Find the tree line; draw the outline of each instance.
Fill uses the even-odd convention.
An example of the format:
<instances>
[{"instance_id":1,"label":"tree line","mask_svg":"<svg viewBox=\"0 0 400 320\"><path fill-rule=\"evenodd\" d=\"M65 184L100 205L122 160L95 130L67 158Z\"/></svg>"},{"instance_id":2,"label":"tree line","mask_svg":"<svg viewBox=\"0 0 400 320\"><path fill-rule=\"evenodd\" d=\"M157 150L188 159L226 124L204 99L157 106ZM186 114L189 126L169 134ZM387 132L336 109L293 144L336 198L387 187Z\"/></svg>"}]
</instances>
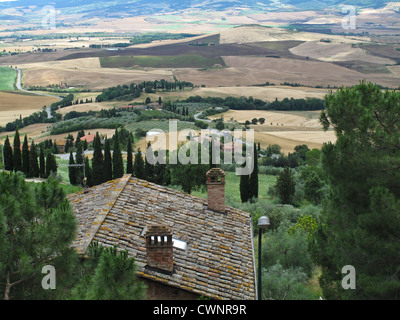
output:
<instances>
[{"instance_id":1,"label":"tree line","mask_svg":"<svg viewBox=\"0 0 400 320\"><path fill-rule=\"evenodd\" d=\"M140 97L142 93L154 93L158 91L172 91L183 90L188 87L192 88L193 84L189 82L183 81L168 81L164 79L159 80L151 81L144 81L137 84L131 83L128 85L119 85L114 87L110 87L106 89L100 94L96 98L96 102L108 101L116 99L122 99L126 100Z\"/></svg>"},{"instance_id":2,"label":"tree line","mask_svg":"<svg viewBox=\"0 0 400 320\"><path fill-rule=\"evenodd\" d=\"M182 102L197 103L205 103L222 106L235 110L265 110L288 111L305 111L324 110L324 100L316 98L297 99L291 98L285 98L280 101L276 98L273 102L267 102L260 99L255 99L252 97L241 97L239 98L230 96L225 98L211 97L192 96Z\"/></svg>"},{"instance_id":3,"label":"tree line","mask_svg":"<svg viewBox=\"0 0 400 320\"><path fill-rule=\"evenodd\" d=\"M76 150L74 157L73 150L70 150L69 165L69 177L71 185L81 185L87 187L91 187L115 179L121 178L125 173L123 157L122 156L122 149L126 147L128 154L131 153L134 137L130 132L122 128L121 130L116 129L115 133L111 139L102 139L97 131L92 145L93 147L93 156L90 164L89 158L83 155L85 141L81 141L78 135L74 146ZM104 143L104 149L102 146Z\"/></svg>"},{"instance_id":4,"label":"tree line","mask_svg":"<svg viewBox=\"0 0 400 320\"><path fill-rule=\"evenodd\" d=\"M10 171L19 172L23 172L26 177L33 178L37 177L44 178L48 178L52 173L57 174L57 163L54 155L51 149L43 143L39 145L36 145L33 140L29 146L28 142L28 138L26 134L21 148L20 137L18 128L17 128L14 137L13 146L11 146L8 135L6 138L3 148L3 153L4 169Z\"/></svg>"}]
</instances>

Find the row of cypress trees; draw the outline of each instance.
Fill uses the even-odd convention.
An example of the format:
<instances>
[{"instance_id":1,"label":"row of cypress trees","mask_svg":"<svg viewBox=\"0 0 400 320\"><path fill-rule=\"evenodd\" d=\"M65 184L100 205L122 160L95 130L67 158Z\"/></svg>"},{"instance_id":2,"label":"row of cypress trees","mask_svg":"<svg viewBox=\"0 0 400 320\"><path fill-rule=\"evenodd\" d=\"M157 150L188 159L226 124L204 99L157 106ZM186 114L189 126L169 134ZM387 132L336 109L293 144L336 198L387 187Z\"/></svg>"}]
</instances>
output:
<instances>
[{"instance_id":1,"label":"row of cypress trees","mask_svg":"<svg viewBox=\"0 0 400 320\"><path fill-rule=\"evenodd\" d=\"M33 140L29 147L27 134L25 135L23 144L21 149L20 135L17 127L14 138L13 146L11 146L9 138L7 135L3 148L4 169L10 171L19 172L23 172L26 177L32 178L36 177L45 178L49 177L52 172L57 173L57 165L55 157L50 150L45 150L43 146L39 148L36 145Z\"/></svg>"},{"instance_id":2,"label":"row of cypress trees","mask_svg":"<svg viewBox=\"0 0 400 320\"><path fill-rule=\"evenodd\" d=\"M70 183L74 185L85 185L89 187L101 184L108 181L122 177L125 171L123 162L121 146L118 129L116 129L113 139L113 152L111 152L111 143L109 139L106 139L104 145L104 154L102 149L101 138L97 131L93 144L93 157L91 167L88 158L83 156L83 151L82 142L77 142L77 149L75 159L71 150L70 154L69 163L71 165L81 164L82 167L75 166L77 167L69 166L69 173ZM128 148L131 147L132 140L130 136L128 144Z\"/></svg>"},{"instance_id":3,"label":"row of cypress trees","mask_svg":"<svg viewBox=\"0 0 400 320\"><path fill-rule=\"evenodd\" d=\"M133 157L134 152L133 147L134 140L132 135L128 136L128 140L126 146L127 156L125 169L122 154L122 139L120 131L116 130L112 140L106 139L104 143L104 150L102 150L101 138L97 132L93 144L93 157L91 161L91 166L88 158L83 156L82 142L78 142L77 146L77 150L75 158L71 150L69 164L72 165L81 164L81 167L73 166L69 166L69 173L70 183L74 185L84 185L89 187L101 184L108 181L122 177L124 173L131 174L135 177L164 185L170 183L170 176L167 172L166 165L160 164L152 165L148 163L139 148ZM113 145L113 150L111 153L111 145ZM152 148L149 142L148 148ZM84 176L87 179L84 181Z\"/></svg>"}]
</instances>

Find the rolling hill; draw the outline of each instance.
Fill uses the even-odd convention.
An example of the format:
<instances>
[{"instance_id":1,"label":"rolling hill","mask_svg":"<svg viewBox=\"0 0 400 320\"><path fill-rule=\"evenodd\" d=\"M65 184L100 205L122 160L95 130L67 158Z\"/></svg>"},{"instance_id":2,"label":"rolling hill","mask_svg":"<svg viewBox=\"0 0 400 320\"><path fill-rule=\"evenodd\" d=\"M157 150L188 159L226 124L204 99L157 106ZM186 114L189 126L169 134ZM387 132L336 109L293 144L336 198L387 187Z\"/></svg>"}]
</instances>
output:
<instances>
[{"instance_id":1,"label":"rolling hill","mask_svg":"<svg viewBox=\"0 0 400 320\"><path fill-rule=\"evenodd\" d=\"M55 0L50 3L46 0L40 0L34 1L30 0L0 1L0 18L6 20L12 20L29 21L34 19L41 15L43 16L42 9L46 6L51 5L55 7L60 14L70 16L79 14L81 18L89 19L97 17L102 18L123 17L158 14L172 12L181 12L189 10L204 10L223 11L233 9L240 11L254 11L259 12L282 11L311 10L320 10L330 8L338 8L342 5L352 5L358 8L381 8L391 1L379 0L347 0L343 1L331 0L266 0L262 1L256 0L212 0L208 1L202 0L184 0L178 1L156 0L129 0L123 1L119 0L115 1L79 0Z\"/></svg>"}]
</instances>

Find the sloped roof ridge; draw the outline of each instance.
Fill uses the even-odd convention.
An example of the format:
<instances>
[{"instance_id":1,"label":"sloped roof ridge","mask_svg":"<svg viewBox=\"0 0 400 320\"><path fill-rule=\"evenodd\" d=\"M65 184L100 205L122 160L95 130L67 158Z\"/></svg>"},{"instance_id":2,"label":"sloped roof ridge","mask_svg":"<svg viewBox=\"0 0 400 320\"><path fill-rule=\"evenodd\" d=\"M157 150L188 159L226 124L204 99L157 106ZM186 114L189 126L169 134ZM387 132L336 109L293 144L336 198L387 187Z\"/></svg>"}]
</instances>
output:
<instances>
[{"instance_id":1,"label":"sloped roof ridge","mask_svg":"<svg viewBox=\"0 0 400 320\"><path fill-rule=\"evenodd\" d=\"M150 188L159 190L161 192L165 192L178 195L185 196L192 199L202 203L206 206L207 206L208 202L207 199L203 198L190 194L186 193L182 191L178 190L165 186L159 185L155 183L132 176L128 182L137 183L142 186ZM226 206L226 212L230 212L243 213L243 214L248 215L249 213L243 210L233 207L230 206ZM206 209L211 210L206 207L205 210Z\"/></svg>"},{"instance_id":2,"label":"sloped roof ridge","mask_svg":"<svg viewBox=\"0 0 400 320\"><path fill-rule=\"evenodd\" d=\"M99 229L104 220L129 181L132 174L125 174L122 178L113 180L108 182L101 185L96 189L98 189L103 185L109 186L107 197L102 197L103 203L95 200L95 206L96 207L92 208L95 212L94 219L89 221L86 230L80 235L80 239L75 239L75 247L79 254L84 255L93 238ZM85 194L83 190L68 197L72 204L73 205L81 200L80 194L81 195ZM94 190L93 191L95 194L96 186L90 189Z\"/></svg>"}]
</instances>

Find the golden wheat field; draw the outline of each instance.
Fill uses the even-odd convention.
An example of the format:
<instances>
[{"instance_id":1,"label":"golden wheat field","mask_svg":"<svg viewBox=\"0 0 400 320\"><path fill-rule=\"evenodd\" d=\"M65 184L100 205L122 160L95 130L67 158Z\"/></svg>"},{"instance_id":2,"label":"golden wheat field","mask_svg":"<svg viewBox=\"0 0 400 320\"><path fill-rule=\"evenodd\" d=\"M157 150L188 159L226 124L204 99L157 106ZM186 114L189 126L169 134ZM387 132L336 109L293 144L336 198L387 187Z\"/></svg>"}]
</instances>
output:
<instances>
[{"instance_id":1,"label":"golden wheat field","mask_svg":"<svg viewBox=\"0 0 400 320\"><path fill-rule=\"evenodd\" d=\"M0 94L0 126L4 126L9 122L13 121L21 116L22 118L30 115L35 112L42 110L43 106L50 106L53 102L60 101L56 98L50 97L45 96L33 95L11 91L7 92L2 91Z\"/></svg>"},{"instance_id":2,"label":"golden wheat field","mask_svg":"<svg viewBox=\"0 0 400 320\"><path fill-rule=\"evenodd\" d=\"M237 56L231 56L227 57L223 57L225 62L229 67L217 69L209 69L205 70L190 68L183 70L178 68L174 73L178 79L192 82L196 85L205 85L208 87L216 87L223 86L228 87L258 85L268 82L279 85L285 82L294 83L298 83L305 86L338 86L336 87L357 85L360 81L365 79L369 81L393 88L398 87L399 81L399 77L391 73L380 73L366 74L341 66L329 62L319 61L300 61L295 59L263 57Z\"/></svg>"},{"instance_id":3,"label":"golden wheat field","mask_svg":"<svg viewBox=\"0 0 400 320\"><path fill-rule=\"evenodd\" d=\"M279 144L282 148L282 152L286 154L294 151L294 147L305 143L310 149L315 148L321 149L324 143L337 141L334 131L323 131L321 124L319 122L319 111L297 111L287 112L267 111L245 110L230 110L222 114L222 116L225 122L236 121L243 124L246 120L250 121L254 118L265 118L265 124L251 125L249 127L254 130L254 139L256 143L260 143L261 147L265 148L273 144ZM214 119L221 117L221 115L216 115L209 118Z\"/></svg>"},{"instance_id":4,"label":"golden wheat field","mask_svg":"<svg viewBox=\"0 0 400 320\"><path fill-rule=\"evenodd\" d=\"M23 72L22 82L24 86L42 86L66 84L71 87L88 87L94 90L98 89L102 89L117 85L128 84L132 82L146 81L165 78L164 79L172 82L172 71L167 69L142 69L128 70L116 68L101 68L99 58L84 58L77 59L58 61L41 62L21 64L18 66Z\"/></svg>"}]
</instances>

